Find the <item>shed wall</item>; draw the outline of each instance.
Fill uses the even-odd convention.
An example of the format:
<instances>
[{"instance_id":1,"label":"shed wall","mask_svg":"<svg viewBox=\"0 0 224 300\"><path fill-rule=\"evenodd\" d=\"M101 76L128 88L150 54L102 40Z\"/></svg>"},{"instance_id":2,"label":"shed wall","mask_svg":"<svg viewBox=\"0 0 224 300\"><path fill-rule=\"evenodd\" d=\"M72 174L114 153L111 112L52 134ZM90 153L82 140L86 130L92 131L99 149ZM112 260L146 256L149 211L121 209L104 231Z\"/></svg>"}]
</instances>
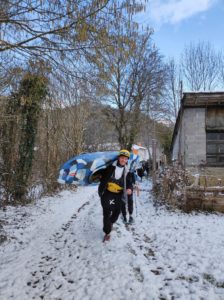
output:
<instances>
[{"instance_id":1,"label":"shed wall","mask_svg":"<svg viewBox=\"0 0 224 300\"><path fill-rule=\"evenodd\" d=\"M185 167L197 165L201 164L206 162L206 141L205 118L205 112L206 112L205 108L185 108L182 121L183 122L182 137L183 137L182 142L183 147L184 151L184 163Z\"/></svg>"}]
</instances>

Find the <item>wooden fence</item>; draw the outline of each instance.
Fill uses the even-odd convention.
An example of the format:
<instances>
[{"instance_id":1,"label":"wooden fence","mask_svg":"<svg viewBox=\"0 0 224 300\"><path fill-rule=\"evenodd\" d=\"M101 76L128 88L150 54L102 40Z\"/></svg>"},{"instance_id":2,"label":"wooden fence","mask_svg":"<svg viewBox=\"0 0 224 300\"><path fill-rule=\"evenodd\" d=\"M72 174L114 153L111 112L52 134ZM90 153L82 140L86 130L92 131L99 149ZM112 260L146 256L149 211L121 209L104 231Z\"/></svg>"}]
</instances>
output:
<instances>
[{"instance_id":1,"label":"wooden fence","mask_svg":"<svg viewBox=\"0 0 224 300\"><path fill-rule=\"evenodd\" d=\"M185 194L185 202L186 208L187 210L198 209L207 210L211 211L224 212L224 187L222 184L221 178L218 182L219 185L215 186L207 186L207 176L196 176L195 178L195 182L190 186L186 186L184 196ZM204 185L199 185L201 179L203 179Z\"/></svg>"}]
</instances>

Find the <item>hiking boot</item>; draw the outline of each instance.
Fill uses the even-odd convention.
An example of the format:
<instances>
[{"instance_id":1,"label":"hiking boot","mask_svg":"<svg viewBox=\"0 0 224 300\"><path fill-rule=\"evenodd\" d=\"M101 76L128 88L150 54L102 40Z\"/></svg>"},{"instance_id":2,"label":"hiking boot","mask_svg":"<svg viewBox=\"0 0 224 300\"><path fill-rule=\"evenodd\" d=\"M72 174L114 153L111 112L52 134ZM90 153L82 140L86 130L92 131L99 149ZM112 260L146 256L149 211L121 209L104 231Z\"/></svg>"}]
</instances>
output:
<instances>
[{"instance_id":1,"label":"hiking boot","mask_svg":"<svg viewBox=\"0 0 224 300\"><path fill-rule=\"evenodd\" d=\"M103 242L110 241L110 234L105 234L104 239L103 237Z\"/></svg>"},{"instance_id":2,"label":"hiking boot","mask_svg":"<svg viewBox=\"0 0 224 300\"><path fill-rule=\"evenodd\" d=\"M132 216L130 216L129 219L129 223L134 223L134 220Z\"/></svg>"},{"instance_id":3,"label":"hiking boot","mask_svg":"<svg viewBox=\"0 0 224 300\"><path fill-rule=\"evenodd\" d=\"M125 217L127 216L123 217L123 221L126 225L127 221L127 218Z\"/></svg>"}]
</instances>

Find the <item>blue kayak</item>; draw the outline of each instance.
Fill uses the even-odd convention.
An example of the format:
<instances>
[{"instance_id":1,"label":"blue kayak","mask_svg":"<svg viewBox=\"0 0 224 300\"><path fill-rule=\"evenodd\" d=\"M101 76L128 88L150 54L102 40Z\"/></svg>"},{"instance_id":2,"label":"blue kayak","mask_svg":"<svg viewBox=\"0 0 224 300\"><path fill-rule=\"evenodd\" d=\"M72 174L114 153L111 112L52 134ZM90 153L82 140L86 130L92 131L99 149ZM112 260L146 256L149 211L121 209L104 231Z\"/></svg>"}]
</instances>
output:
<instances>
[{"instance_id":1,"label":"blue kayak","mask_svg":"<svg viewBox=\"0 0 224 300\"><path fill-rule=\"evenodd\" d=\"M99 182L99 176L100 170L102 170L113 163L118 157L120 151L104 151L106 152L101 152L83 153L79 155L73 157L63 164L60 169L59 173L58 182L61 184L70 184L74 183L75 184L86 185ZM128 162L130 169L134 171L137 167L138 169L140 159L138 155L132 153Z\"/></svg>"}]
</instances>

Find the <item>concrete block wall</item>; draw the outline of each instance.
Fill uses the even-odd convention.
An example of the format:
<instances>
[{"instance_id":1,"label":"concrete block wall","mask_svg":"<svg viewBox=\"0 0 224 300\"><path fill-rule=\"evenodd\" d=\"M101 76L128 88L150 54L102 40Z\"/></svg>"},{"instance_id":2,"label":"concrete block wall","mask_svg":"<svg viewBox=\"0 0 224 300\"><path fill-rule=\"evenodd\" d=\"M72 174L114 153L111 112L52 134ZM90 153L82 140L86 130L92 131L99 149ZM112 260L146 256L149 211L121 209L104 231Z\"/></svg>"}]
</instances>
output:
<instances>
[{"instance_id":1,"label":"concrete block wall","mask_svg":"<svg viewBox=\"0 0 224 300\"><path fill-rule=\"evenodd\" d=\"M172 161L178 160L179 148L179 139L180 131L178 131L178 132L175 139L173 146L172 157Z\"/></svg>"},{"instance_id":2,"label":"concrete block wall","mask_svg":"<svg viewBox=\"0 0 224 300\"><path fill-rule=\"evenodd\" d=\"M205 108L185 108L182 121L182 143L181 141L183 147L181 147L184 151L184 163L185 167L191 166L198 165L206 161L206 141L205 118Z\"/></svg>"}]
</instances>

